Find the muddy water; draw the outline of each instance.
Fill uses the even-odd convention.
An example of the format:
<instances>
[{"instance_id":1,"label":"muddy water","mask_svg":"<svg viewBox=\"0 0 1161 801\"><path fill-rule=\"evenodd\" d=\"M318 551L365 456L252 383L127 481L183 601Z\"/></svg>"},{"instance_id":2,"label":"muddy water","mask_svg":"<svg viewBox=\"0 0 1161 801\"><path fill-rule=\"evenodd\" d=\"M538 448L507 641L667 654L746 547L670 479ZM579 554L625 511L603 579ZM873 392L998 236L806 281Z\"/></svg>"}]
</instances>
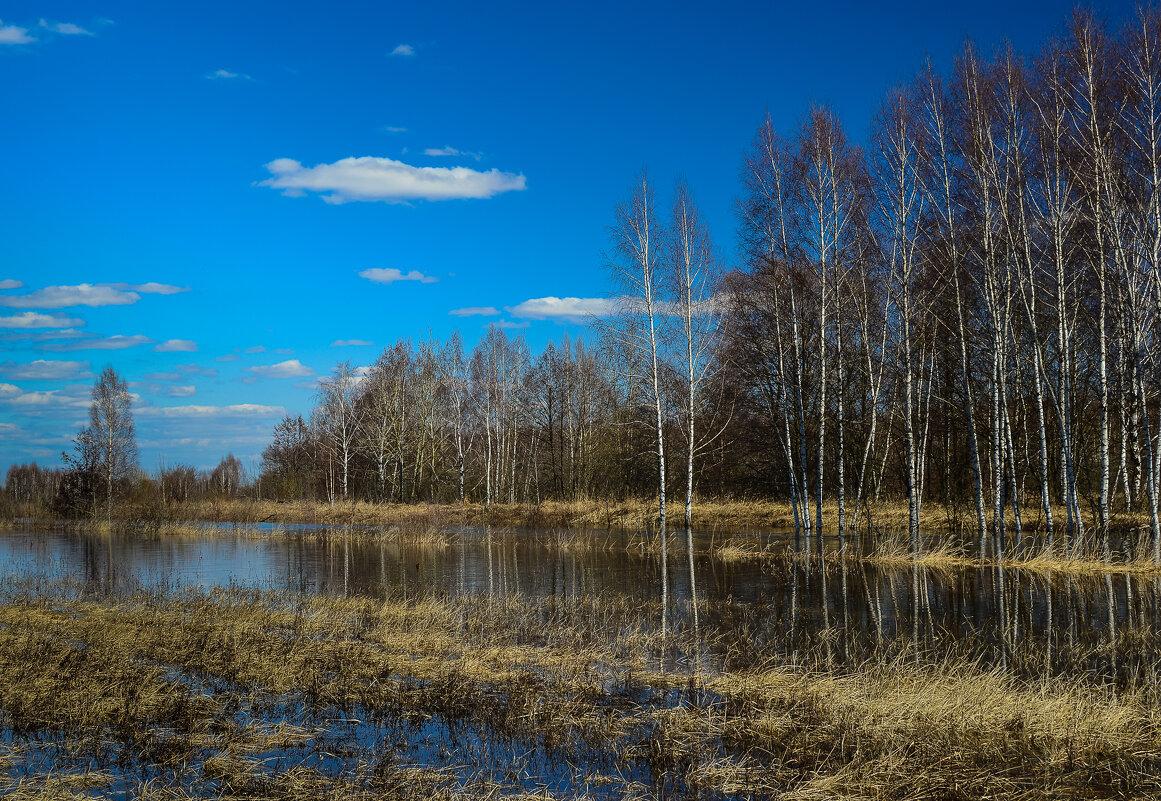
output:
<instances>
[{"instance_id":1,"label":"muddy water","mask_svg":"<svg viewBox=\"0 0 1161 801\"><path fill-rule=\"evenodd\" d=\"M1081 578L992 567L943 571L885 568L857 562L820 566L816 559L791 557L725 562L698 551L695 564L700 634L737 665L771 659L836 668L877 658L971 659L1021 675L1068 675L1126 686L1151 682L1161 661L1161 579L1119 574ZM490 593L538 598L618 597L626 608L661 625L661 565L657 556L634 547L634 537L600 534L600 548L564 548L544 541L546 532L526 531L491 536L480 530L459 531L451 543L432 547L315 531L272 532L251 528L220 530L204 537L162 537L30 532L0 533L0 576L40 576L81 581L95 591L116 592L138 588L249 586L304 593L385 597ZM671 547L665 625L687 630L694 624L686 553Z\"/></svg>"}]
</instances>

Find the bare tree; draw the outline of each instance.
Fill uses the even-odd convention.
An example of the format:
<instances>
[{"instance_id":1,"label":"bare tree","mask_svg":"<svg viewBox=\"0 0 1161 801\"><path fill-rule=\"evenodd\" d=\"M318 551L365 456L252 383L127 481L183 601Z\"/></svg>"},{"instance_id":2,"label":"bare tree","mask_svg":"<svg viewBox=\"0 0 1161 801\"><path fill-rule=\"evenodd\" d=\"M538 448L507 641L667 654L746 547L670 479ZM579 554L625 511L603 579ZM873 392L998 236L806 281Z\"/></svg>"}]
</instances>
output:
<instances>
[{"instance_id":1,"label":"bare tree","mask_svg":"<svg viewBox=\"0 0 1161 801\"><path fill-rule=\"evenodd\" d=\"M670 228L667 233L666 276L674 298L674 315L677 319L680 338L678 348L681 357L684 389L683 410L685 419L682 427L686 440L686 476L685 525L687 530L692 526L692 505L694 486L694 462L699 442L696 421L699 416L700 394L706 383L720 337L722 318L720 304L714 296L719 278L719 270L708 228L702 220L686 183L680 180L676 188Z\"/></svg>"},{"instance_id":2,"label":"bare tree","mask_svg":"<svg viewBox=\"0 0 1161 801\"><path fill-rule=\"evenodd\" d=\"M137 469L138 454L131 406L132 401L127 384L115 371L112 366L105 366L92 390L92 401L89 414L90 424L80 432L75 440L78 458L70 461L90 467L104 486L106 519L111 520L115 485L118 481L132 477Z\"/></svg>"},{"instance_id":3,"label":"bare tree","mask_svg":"<svg viewBox=\"0 0 1161 801\"><path fill-rule=\"evenodd\" d=\"M659 225L656 215L653 189L646 174L642 172L628 201L616 206L616 223L611 230L616 258L608 263L609 274L621 293L622 301L614 324L617 341L622 347L639 355L643 374L635 376L645 391L655 422L655 441L658 479L659 526L664 561L666 536L666 470L665 466L664 401L661 390L662 361L663 357L660 257L661 253Z\"/></svg>"},{"instance_id":4,"label":"bare tree","mask_svg":"<svg viewBox=\"0 0 1161 801\"><path fill-rule=\"evenodd\" d=\"M359 379L349 362L344 362L336 366L332 375L320 381L319 388L318 428L332 456L339 464L341 471L341 489L344 500L348 497L350 468L360 426L358 411L356 405L356 389Z\"/></svg>"},{"instance_id":5,"label":"bare tree","mask_svg":"<svg viewBox=\"0 0 1161 801\"><path fill-rule=\"evenodd\" d=\"M918 140L913 96L901 89L891 94L876 123L874 140L877 195L876 212L881 253L886 262L889 299L895 311L896 341L903 385L903 418L905 453L905 482L909 511L908 533L913 556L919 556L921 503L918 428L917 375L917 337L922 324L922 294L920 249L925 197L920 188Z\"/></svg>"}]
</instances>

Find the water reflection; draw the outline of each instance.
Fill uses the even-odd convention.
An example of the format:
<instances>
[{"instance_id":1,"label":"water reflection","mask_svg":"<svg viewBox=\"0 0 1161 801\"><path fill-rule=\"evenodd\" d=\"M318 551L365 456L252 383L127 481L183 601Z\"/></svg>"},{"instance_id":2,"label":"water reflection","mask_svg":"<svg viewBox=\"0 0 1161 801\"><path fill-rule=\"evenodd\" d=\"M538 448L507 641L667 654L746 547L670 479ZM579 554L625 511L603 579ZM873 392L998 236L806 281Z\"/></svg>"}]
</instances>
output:
<instances>
[{"instance_id":1,"label":"water reflection","mask_svg":"<svg viewBox=\"0 0 1161 801\"><path fill-rule=\"evenodd\" d=\"M724 562L697 551L690 569L674 558L663 581L661 560L629 537L594 548L545 539L528 532L500 534L465 530L453 541L418 544L343 535L272 535L222 532L213 536L148 539L133 536L16 532L0 535L0 574L71 578L100 593L159 587L242 585L310 594L388 596L491 594L563 600L617 596L628 602L623 605L654 624L703 635L699 638L734 665L772 660L833 668L874 659L944 659L955 655L1023 676L1065 675L1130 687L1154 680L1161 654L1157 629L1161 579L1123 573L1084 577L991 566L938 572L921 566L890 568L859 561L821 562L816 554L786 554L776 559ZM691 589L691 576L696 576L697 603ZM658 587L667 588L663 609Z\"/></svg>"}]
</instances>

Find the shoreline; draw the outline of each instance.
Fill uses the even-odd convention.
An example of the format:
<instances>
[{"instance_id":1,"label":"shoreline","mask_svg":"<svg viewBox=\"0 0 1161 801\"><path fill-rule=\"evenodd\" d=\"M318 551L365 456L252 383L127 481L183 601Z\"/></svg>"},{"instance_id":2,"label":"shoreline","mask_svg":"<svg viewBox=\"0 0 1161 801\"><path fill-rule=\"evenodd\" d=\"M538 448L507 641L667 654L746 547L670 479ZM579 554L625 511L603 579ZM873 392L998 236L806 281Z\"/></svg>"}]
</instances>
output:
<instances>
[{"instance_id":1,"label":"shoreline","mask_svg":"<svg viewBox=\"0 0 1161 801\"><path fill-rule=\"evenodd\" d=\"M550 502L536 506L517 505L336 503L255 501L243 498L223 498L171 505L162 516L156 509L122 509L123 515L113 520L62 520L41 516L0 518L0 531L24 526L32 530L79 530L88 533L124 533L148 536L213 536L216 530L204 526L224 526L236 531L263 524L273 527L261 536L290 533L279 527L304 525L343 529L356 536L443 547L457 540L456 527L489 527L503 535L523 530L534 534L541 545L564 550L612 550L623 548L639 552L659 551L659 540L650 524L654 507L642 501L569 503ZM955 536L947 525L925 530L926 548L916 560L899 541L900 527L867 531L865 527L849 535L853 541L870 538L870 548L843 554L829 546L823 560L903 569L914 566L937 570L967 570L996 567L1047 574L1161 576L1161 564L1148 559L1144 548L1138 547L1135 556L1104 561L1090 544L1069 555L1062 553L1059 536L1053 550L1038 542L1000 558L980 558L948 541ZM695 530L704 543L699 549L721 562L770 561L786 558L817 562L813 546L806 553L764 546L760 535L773 532L789 536L794 521L788 504L777 502L734 502L712 501L695 506ZM878 506L871 519L906 519L906 505L890 503ZM1142 517L1117 516L1117 529L1124 538L1141 531ZM669 540L684 552L684 527L669 527ZM837 507L824 507L824 530L830 518L837 525Z\"/></svg>"},{"instance_id":2,"label":"shoreline","mask_svg":"<svg viewBox=\"0 0 1161 801\"><path fill-rule=\"evenodd\" d=\"M276 501L230 496L178 503L122 504L114 516L114 521L151 523L158 522L262 523L423 527L427 526L484 525L525 528L630 530L654 532L658 526L657 502L637 499L614 501L547 501L537 504L410 502L404 503L357 501ZM708 499L693 505L693 528L698 531L748 534L794 529L794 513L787 501ZM905 501L884 501L865 505L856 515L850 508L845 513L850 536L906 531L909 510ZM926 537L968 533L976 526L964 509L950 508L927 502L921 526ZM1113 513L1109 533L1122 535L1148 528L1149 518L1143 513ZM822 526L829 536L838 531L838 505L828 501L822 508ZM684 506L672 503L667 511L667 528L672 532L684 531ZM48 517L44 508L26 507L4 509L3 519ZM1023 531L1029 534L1045 533L1043 516L1025 508ZM1097 529L1091 515L1081 520L1088 536ZM1008 509L1007 525L1012 529L1016 522ZM1063 509L1053 509L1055 519L1063 519ZM1063 537L1063 525L1056 524L1057 537Z\"/></svg>"}]
</instances>

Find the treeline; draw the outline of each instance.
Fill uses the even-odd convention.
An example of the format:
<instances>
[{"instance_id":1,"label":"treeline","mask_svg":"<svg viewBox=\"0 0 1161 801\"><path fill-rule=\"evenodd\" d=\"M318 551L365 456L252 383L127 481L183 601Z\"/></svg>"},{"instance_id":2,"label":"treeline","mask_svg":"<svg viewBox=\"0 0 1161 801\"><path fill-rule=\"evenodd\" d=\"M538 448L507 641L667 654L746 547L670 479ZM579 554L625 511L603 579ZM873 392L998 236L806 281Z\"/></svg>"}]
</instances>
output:
<instances>
[{"instance_id":1,"label":"treeline","mask_svg":"<svg viewBox=\"0 0 1161 801\"><path fill-rule=\"evenodd\" d=\"M907 500L911 544L918 551L925 499L962 512L981 550L1004 555L1031 527L1108 552L1110 517L1120 510L1147 514L1155 557L1161 549L1157 325L1161 306L1161 27L1157 9L1146 9L1115 35L1093 14L1077 11L1059 37L1028 58L1006 47L985 58L969 42L946 77L929 68L886 95L864 147L850 141L834 111L814 106L788 135L762 125L743 163L737 227L746 260L742 268L717 277L712 249L685 187L678 187L671 220L659 220L651 183L643 175L615 217L611 274L618 288L614 313L597 327L599 346L555 343L533 358L522 341L493 328L469 356L458 342L400 343L383 354L365 377L343 364L324 384L311 419L284 420L263 460L271 492L397 500L462 498L507 502L649 493L687 473L687 459L665 462L666 453L697 451L699 490L717 495L775 495L791 500L800 534L821 534L823 503L838 505L837 532L843 539L876 499ZM710 318L714 326L691 332L689 323Z\"/></svg>"},{"instance_id":2,"label":"treeline","mask_svg":"<svg viewBox=\"0 0 1161 801\"><path fill-rule=\"evenodd\" d=\"M1161 558L1161 528L1158 524L1158 327L1161 303L1161 17L1148 8L1114 36L1090 12L1075 12L1062 36L1028 59L1006 47L987 59L967 43L949 77L929 69L886 96L864 149L851 144L833 112L814 107L790 137L763 125L745 162L738 218L751 269L730 278L735 334L730 361L746 374L780 452L783 480L803 530L820 527L822 500L832 494L838 501L840 538L867 498L880 492L874 474L888 471L891 489L908 499L911 546L918 551L923 499L966 504L980 550L1004 555L1030 521L1064 535L1068 550L1083 543L1109 553L1109 519L1115 510L1142 511L1150 518L1153 559ZM1011 544L1005 522L1010 516L1016 523Z\"/></svg>"},{"instance_id":3,"label":"treeline","mask_svg":"<svg viewBox=\"0 0 1161 801\"><path fill-rule=\"evenodd\" d=\"M75 466L61 469L41 467L34 462L11 465L5 476L3 491L0 495L0 510L10 515L36 515L48 511L64 518L86 518L106 513L109 488L98 465ZM152 477L134 463L113 480L111 492L115 504L126 504L137 514L147 508L257 492L256 476L249 476L241 461L229 453L213 470L198 470L188 465L161 466Z\"/></svg>"},{"instance_id":4,"label":"treeline","mask_svg":"<svg viewBox=\"0 0 1161 801\"><path fill-rule=\"evenodd\" d=\"M577 500L651 493L648 456L651 443L633 423L634 412L615 374L609 351L564 338L533 358L522 336L509 337L504 330L493 326L469 354L457 333L446 342L402 340L384 351L370 367L361 371L344 362L320 383L316 407L309 417L293 416L280 421L262 458L261 492L266 497L357 498L388 502L471 500L486 503L532 503L552 499Z\"/></svg>"}]
</instances>

